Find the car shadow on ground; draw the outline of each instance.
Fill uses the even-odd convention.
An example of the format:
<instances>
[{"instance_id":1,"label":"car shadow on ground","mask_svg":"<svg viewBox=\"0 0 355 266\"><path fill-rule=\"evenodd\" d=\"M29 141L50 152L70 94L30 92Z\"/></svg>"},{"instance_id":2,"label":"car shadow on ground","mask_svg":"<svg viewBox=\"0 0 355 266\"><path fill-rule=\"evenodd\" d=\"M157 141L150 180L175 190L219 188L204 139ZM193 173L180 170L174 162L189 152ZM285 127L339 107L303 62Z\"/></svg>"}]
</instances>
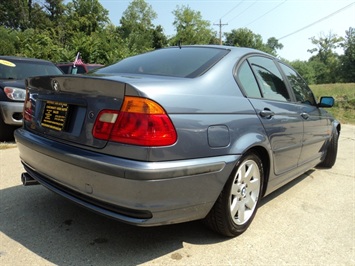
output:
<instances>
[{"instance_id":1,"label":"car shadow on ground","mask_svg":"<svg viewBox=\"0 0 355 266\"><path fill-rule=\"evenodd\" d=\"M202 245L213 244L229 240L209 230L199 221L180 224L145 228L128 225L96 214L74 204L39 185L30 187L17 186L1 190L0 198L1 204L0 221L0 230L7 236L25 247L32 252L46 260L57 265L135 265L145 263L171 253L171 259L179 259L179 252L183 247L184 242L196 245ZM300 182L310 174L308 172L262 200L261 207ZM4 252L1 256L7 256Z\"/></svg>"},{"instance_id":2,"label":"car shadow on ground","mask_svg":"<svg viewBox=\"0 0 355 266\"><path fill-rule=\"evenodd\" d=\"M24 246L29 250L48 261L58 265L135 265L147 262L183 248L183 242L186 242L203 245L227 240L206 228L200 221L180 224L145 228L128 225L94 213L83 208L49 191L41 186L33 186L29 187L15 186L1 191L0 229L5 235ZM8 254L0 254L1 257Z\"/></svg>"},{"instance_id":3,"label":"car shadow on ground","mask_svg":"<svg viewBox=\"0 0 355 266\"><path fill-rule=\"evenodd\" d=\"M301 182L308 177L310 177L315 170L316 169L311 169L299 176L283 186L278 189L270 194L264 197L260 203L259 209L260 208L276 198L280 195L284 193Z\"/></svg>"}]
</instances>

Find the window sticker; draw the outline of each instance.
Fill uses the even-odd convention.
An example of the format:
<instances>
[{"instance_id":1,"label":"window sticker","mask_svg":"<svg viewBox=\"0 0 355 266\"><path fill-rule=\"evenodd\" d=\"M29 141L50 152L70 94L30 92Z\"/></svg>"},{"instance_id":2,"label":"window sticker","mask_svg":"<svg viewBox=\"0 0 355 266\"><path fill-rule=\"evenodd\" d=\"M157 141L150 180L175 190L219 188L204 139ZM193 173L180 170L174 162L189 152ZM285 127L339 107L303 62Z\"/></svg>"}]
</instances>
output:
<instances>
[{"instance_id":1,"label":"window sticker","mask_svg":"<svg viewBox=\"0 0 355 266\"><path fill-rule=\"evenodd\" d=\"M14 67L17 66L13 63L9 61L0 59L0 64L5 65L10 67Z\"/></svg>"}]
</instances>

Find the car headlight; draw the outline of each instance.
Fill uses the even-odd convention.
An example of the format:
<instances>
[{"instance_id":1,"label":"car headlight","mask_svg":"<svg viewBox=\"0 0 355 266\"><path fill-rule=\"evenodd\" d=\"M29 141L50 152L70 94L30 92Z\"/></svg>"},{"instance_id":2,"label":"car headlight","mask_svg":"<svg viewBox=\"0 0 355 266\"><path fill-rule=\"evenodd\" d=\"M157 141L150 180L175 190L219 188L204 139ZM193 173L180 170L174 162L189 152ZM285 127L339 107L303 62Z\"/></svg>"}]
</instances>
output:
<instances>
[{"instance_id":1,"label":"car headlight","mask_svg":"<svg viewBox=\"0 0 355 266\"><path fill-rule=\"evenodd\" d=\"M21 88L11 87L5 87L4 90L5 93L8 98L12 100L21 101L21 100L24 101L25 99L26 94L26 90Z\"/></svg>"}]
</instances>

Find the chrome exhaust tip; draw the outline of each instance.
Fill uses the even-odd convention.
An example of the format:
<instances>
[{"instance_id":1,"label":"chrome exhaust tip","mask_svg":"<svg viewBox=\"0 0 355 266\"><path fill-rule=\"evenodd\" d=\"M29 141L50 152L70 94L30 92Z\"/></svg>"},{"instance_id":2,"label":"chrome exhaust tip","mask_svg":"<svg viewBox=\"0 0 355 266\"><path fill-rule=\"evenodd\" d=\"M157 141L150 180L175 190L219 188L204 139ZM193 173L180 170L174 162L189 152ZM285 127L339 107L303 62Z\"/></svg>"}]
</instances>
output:
<instances>
[{"instance_id":1,"label":"chrome exhaust tip","mask_svg":"<svg viewBox=\"0 0 355 266\"><path fill-rule=\"evenodd\" d=\"M31 177L28 173L25 172L21 174L21 180L24 186L38 185L39 183L39 182Z\"/></svg>"}]
</instances>

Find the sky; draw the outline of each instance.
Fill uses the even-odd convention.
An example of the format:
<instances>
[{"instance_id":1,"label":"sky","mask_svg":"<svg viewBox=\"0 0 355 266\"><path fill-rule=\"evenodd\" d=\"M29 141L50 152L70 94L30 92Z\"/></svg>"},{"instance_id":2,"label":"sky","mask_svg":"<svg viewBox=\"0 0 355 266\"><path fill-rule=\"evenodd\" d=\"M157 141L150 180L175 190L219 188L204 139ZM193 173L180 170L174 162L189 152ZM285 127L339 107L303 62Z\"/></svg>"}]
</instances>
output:
<instances>
[{"instance_id":1,"label":"sky","mask_svg":"<svg viewBox=\"0 0 355 266\"><path fill-rule=\"evenodd\" d=\"M145 0L153 9L157 14L157 18L153 22L155 26L160 25L163 27L165 35L172 36L176 34L175 29L172 24L175 16L171 13L178 7L186 6L195 11L200 12L202 19L207 20L211 23L211 27L217 32L217 36L219 36L220 24L227 24L222 26L222 35L236 29L245 27L249 29L255 34L259 34L263 37L263 42L266 43L268 38L273 37L277 38L285 47L277 52L281 58L291 61L298 60L307 60L313 55L306 50L317 47L311 43L310 38L315 37L316 39L334 34L340 37L345 37L345 31L351 27L355 28L355 0L241 0L237 1L227 0L223 1L211 0L195 0L185 1L163 0ZM109 18L114 25L118 26L123 13L127 8L131 1L127 0L99 0L102 6L109 11ZM340 54L344 50L340 49L336 51Z\"/></svg>"}]
</instances>

